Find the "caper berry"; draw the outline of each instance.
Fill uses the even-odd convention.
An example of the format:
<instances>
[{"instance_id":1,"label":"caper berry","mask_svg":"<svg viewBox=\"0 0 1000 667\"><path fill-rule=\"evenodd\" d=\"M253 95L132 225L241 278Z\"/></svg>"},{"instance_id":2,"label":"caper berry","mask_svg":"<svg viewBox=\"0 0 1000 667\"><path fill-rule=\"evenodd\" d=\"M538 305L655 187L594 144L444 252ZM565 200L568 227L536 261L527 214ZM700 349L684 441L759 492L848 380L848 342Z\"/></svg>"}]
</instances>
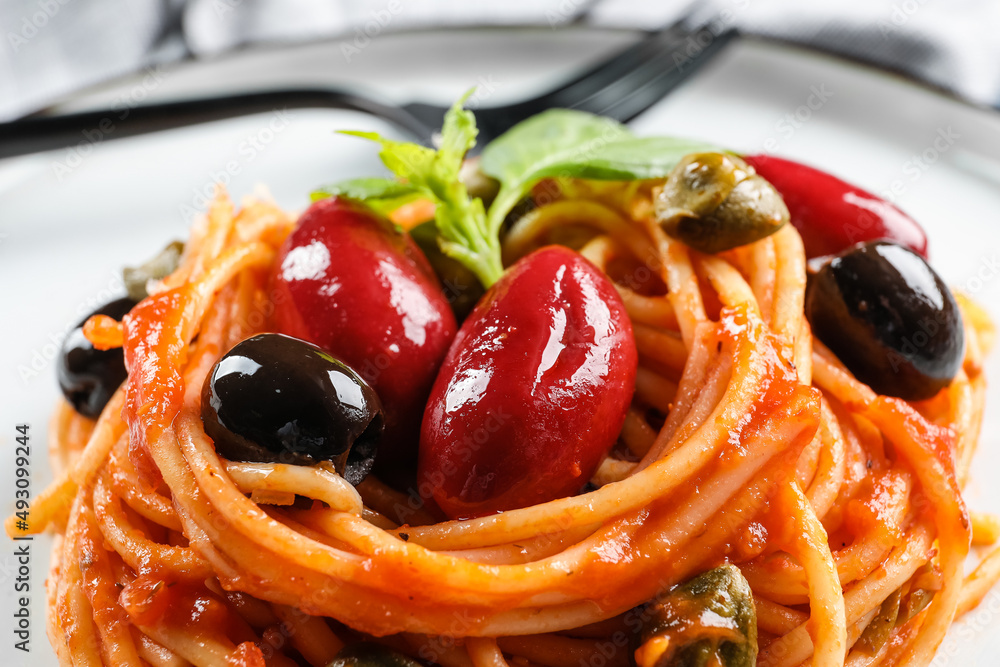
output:
<instances>
[{"instance_id":1,"label":"caper berry","mask_svg":"<svg viewBox=\"0 0 1000 667\"><path fill-rule=\"evenodd\" d=\"M122 348L97 350L83 334L82 326L92 315L104 315L119 320L135 306L136 302L127 296L101 306L78 323L69 333L63 343L57 366L57 378L61 391L77 412L92 419L98 417L113 394L127 377Z\"/></svg>"},{"instance_id":2,"label":"caper berry","mask_svg":"<svg viewBox=\"0 0 1000 667\"><path fill-rule=\"evenodd\" d=\"M774 233L789 221L789 212L779 193L738 156L722 153L702 153L687 155L672 171L655 200L656 217L668 235L701 252L716 253L754 242Z\"/></svg>"},{"instance_id":3,"label":"caper berry","mask_svg":"<svg viewBox=\"0 0 1000 667\"><path fill-rule=\"evenodd\" d=\"M810 278L805 310L814 333L845 365L856 377L878 393L913 400L928 399L949 384L961 366L964 352L964 332L961 314L953 296L943 281L921 257L908 248L887 241L877 241L857 245L828 261Z\"/></svg>"},{"instance_id":4,"label":"caper berry","mask_svg":"<svg viewBox=\"0 0 1000 667\"><path fill-rule=\"evenodd\" d=\"M350 483L359 484L369 472L374 462L377 442L383 430L383 414L381 402L375 392L356 372L321 349L305 341L280 334L266 333L251 337L236 345L216 363L203 386L202 415L206 433L214 440L218 453L232 460L312 465L322 461L331 461L339 473Z\"/></svg>"}]
</instances>

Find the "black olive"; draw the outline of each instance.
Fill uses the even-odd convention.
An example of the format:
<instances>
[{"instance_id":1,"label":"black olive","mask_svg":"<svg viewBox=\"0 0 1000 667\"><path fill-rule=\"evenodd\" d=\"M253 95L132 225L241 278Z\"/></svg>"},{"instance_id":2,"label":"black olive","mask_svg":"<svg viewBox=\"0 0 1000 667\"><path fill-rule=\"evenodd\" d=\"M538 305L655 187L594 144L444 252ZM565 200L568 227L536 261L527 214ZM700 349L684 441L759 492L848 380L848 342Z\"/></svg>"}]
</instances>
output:
<instances>
[{"instance_id":1,"label":"black olive","mask_svg":"<svg viewBox=\"0 0 1000 667\"><path fill-rule=\"evenodd\" d=\"M345 646L326 667L423 667L422 663L385 646L369 642L363 642Z\"/></svg>"},{"instance_id":2,"label":"black olive","mask_svg":"<svg viewBox=\"0 0 1000 667\"><path fill-rule=\"evenodd\" d=\"M960 311L950 291L942 280L920 256L905 247L884 240L857 245L829 261L811 278L806 298L806 314L816 336L833 351L854 375L878 393L914 401L932 397L952 380L962 364L964 349L964 330Z\"/></svg>"},{"instance_id":3,"label":"black olive","mask_svg":"<svg viewBox=\"0 0 1000 667\"><path fill-rule=\"evenodd\" d=\"M119 320L138 303L126 296L99 307L77 324L64 340L57 366L57 378L61 391L77 412L89 418L97 418L114 393L127 377L122 348L98 351L83 334L82 325L93 315L104 315Z\"/></svg>"},{"instance_id":4,"label":"black olive","mask_svg":"<svg viewBox=\"0 0 1000 667\"><path fill-rule=\"evenodd\" d=\"M214 441L218 452L230 460L312 465L329 460L348 482L358 485L371 470L384 423L382 405L374 390L353 370L321 349L305 341L280 334L267 333L254 336L237 344L216 363L203 385L202 416L206 432Z\"/></svg>"}]
</instances>

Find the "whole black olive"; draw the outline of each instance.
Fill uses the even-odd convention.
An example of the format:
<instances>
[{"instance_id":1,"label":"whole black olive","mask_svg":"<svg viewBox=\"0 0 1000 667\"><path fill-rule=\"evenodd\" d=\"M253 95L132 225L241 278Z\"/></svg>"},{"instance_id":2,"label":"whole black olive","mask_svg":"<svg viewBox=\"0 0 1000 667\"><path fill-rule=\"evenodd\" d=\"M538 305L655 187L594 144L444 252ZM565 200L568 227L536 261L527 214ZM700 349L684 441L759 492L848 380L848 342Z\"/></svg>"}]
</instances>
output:
<instances>
[{"instance_id":1,"label":"whole black olive","mask_svg":"<svg viewBox=\"0 0 1000 667\"><path fill-rule=\"evenodd\" d=\"M905 247L884 240L857 245L832 259L810 278L805 307L806 314L816 336L833 351L855 376L878 393L913 400L929 399L950 382L961 366L964 352L964 330L960 311L950 291L941 279L921 257Z\"/></svg>"},{"instance_id":2,"label":"whole black olive","mask_svg":"<svg viewBox=\"0 0 1000 667\"><path fill-rule=\"evenodd\" d=\"M254 336L237 344L216 363L203 385L202 416L206 432L214 441L218 452L231 460L313 465L321 461L331 461L339 473L350 483L358 485L371 470L384 423L382 405L374 390L353 370L321 349L305 341L280 334L267 333Z\"/></svg>"},{"instance_id":3,"label":"whole black olive","mask_svg":"<svg viewBox=\"0 0 1000 667\"><path fill-rule=\"evenodd\" d=\"M423 667L422 663L388 647L370 642L362 642L345 646L326 667Z\"/></svg>"},{"instance_id":4,"label":"whole black olive","mask_svg":"<svg viewBox=\"0 0 1000 667\"><path fill-rule=\"evenodd\" d=\"M65 397L81 415L91 418L98 417L114 393L127 377L122 349L97 350L83 334L82 325L93 315L104 315L119 320L133 308L137 302L127 297L123 297L98 308L78 323L64 340L57 366L57 377L60 388Z\"/></svg>"}]
</instances>

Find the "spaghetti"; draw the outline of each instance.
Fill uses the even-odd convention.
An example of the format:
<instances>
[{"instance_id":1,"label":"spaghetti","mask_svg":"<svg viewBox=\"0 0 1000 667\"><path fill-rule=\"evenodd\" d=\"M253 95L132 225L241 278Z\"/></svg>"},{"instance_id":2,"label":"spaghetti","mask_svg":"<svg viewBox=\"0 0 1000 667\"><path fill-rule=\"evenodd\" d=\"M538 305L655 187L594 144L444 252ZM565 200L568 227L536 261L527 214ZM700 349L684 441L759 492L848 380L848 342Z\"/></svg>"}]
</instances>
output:
<instances>
[{"instance_id":1,"label":"spaghetti","mask_svg":"<svg viewBox=\"0 0 1000 667\"><path fill-rule=\"evenodd\" d=\"M763 240L715 255L703 255L668 237L653 219L650 187L622 186L559 196L519 220L506 237L503 256L508 263L574 228L574 245L615 281L633 325L640 361L636 393L617 447L602 463L587 493L481 518L440 522L415 494L405 494L372 477L356 488L323 468L226 461L217 454L200 421L201 385L218 357L235 343L266 329L271 307L266 275L294 221L268 202L250 201L238 213L222 193L194 229L179 267L133 310L123 328L112 322L93 323L91 337L123 346L131 375L95 422L60 403L51 422L51 445L56 481L31 505L30 532L53 528L58 535L48 589L48 634L62 665L327 665L346 644L366 639L445 667L626 667L640 606L670 587L726 561L737 564L752 587L758 620L759 666L927 665L956 615L973 608L1000 576L1000 549L988 556L967 580L962 569L973 531L992 540L989 518L970 519L961 495L978 435L984 400L983 356L993 340L992 326L974 304L962 298L967 344L964 365L955 380L934 399L913 403L874 394L811 335L803 310L807 268L801 238L790 224ZM869 637L893 599L898 610L879 642Z\"/></svg>"}]
</instances>

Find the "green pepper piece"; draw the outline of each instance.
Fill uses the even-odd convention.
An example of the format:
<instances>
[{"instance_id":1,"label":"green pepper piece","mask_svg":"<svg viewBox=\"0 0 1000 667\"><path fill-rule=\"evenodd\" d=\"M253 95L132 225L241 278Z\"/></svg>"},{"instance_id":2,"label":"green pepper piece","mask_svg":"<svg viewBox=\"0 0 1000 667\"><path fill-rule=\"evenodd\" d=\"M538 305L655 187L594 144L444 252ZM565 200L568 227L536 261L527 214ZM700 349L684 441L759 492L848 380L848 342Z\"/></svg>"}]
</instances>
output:
<instances>
[{"instance_id":1,"label":"green pepper piece","mask_svg":"<svg viewBox=\"0 0 1000 667\"><path fill-rule=\"evenodd\" d=\"M124 268L122 274L126 289L129 297L136 301L140 301L148 296L147 285L150 280L160 280L171 274L178 266L185 247L182 241L174 241L168 245L154 257L136 268L128 267Z\"/></svg>"},{"instance_id":2,"label":"green pepper piece","mask_svg":"<svg viewBox=\"0 0 1000 667\"><path fill-rule=\"evenodd\" d=\"M720 664L724 667L754 667L758 651L756 613L749 585L737 567L727 564L704 573L672 589L649 606L641 638L641 644L634 654L637 667L703 667Z\"/></svg>"},{"instance_id":3,"label":"green pepper piece","mask_svg":"<svg viewBox=\"0 0 1000 667\"><path fill-rule=\"evenodd\" d=\"M881 605L879 611L865 629L857 643L858 648L865 651L870 655L874 655L878 653L889 639L898 619L900 611L901 592L898 588Z\"/></svg>"},{"instance_id":4,"label":"green pepper piece","mask_svg":"<svg viewBox=\"0 0 1000 667\"><path fill-rule=\"evenodd\" d=\"M361 642L345 646L326 667L424 667L421 663L386 646L370 642Z\"/></svg>"},{"instance_id":5,"label":"green pepper piece","mask_svg":"<svg viewBox=\"0 0 1000 667\"><path fill-rule=\"evenodd\" d=\"M925 609L933 599L934 595L933 591L918 588L910 591L905 600L901 603L900 612L897 621L897 626L907 622Z\"/></svg>"}]
</instances>

